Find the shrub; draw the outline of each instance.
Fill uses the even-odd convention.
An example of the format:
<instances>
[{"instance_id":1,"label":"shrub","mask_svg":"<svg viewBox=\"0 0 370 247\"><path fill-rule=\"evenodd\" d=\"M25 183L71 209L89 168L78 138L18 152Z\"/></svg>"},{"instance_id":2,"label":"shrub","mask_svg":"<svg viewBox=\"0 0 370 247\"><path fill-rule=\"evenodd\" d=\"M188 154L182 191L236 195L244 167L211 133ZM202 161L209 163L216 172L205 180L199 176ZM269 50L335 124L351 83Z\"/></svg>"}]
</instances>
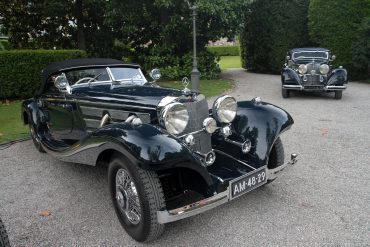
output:
<instances>
[{"instance_id":1,"label":"shrub","mask_svg":"<svg viewBox=\"0 0 370 247\"><path fill-rule=\"evenodd\" d=\"M41 80L41 70L49 64L53 62L69 59L86 57L86 53L84 51L76 50L12 50L8 51L0 51L0 98L25 98L33 96L34 92L39 88Z\"/></svg>"},{"instance_id":2,"label":"shrub","mask_svg":"<svg viewBox=\"0 0 370 247\"><path fill-rule=\"evenodd\" d=\"M356 66L353 62L355 55L351 49L360 37L359 35L361 24L365 18L369 16L370 10L370 0L358 0L354 1L342 0L311 0L309 8L308 25L310 37L312 41L323 47L328 48L335 54L337 58L334 62L335 66L342 65L349 71L349 76L353 78L361 76L356 68ZM367 36L367 40L369 40L369 36Z\"/></svg>"},{"instance_id":3,"label":"shrub","mask_svg":"<svg viewBox=\"0 0 370 247\"><path fill-rule=\"evenodd\" d=\"M272 72L279 73L283 64L286 53L290 49L309 45L307 27L307 15L309 0L297 0L293 1L283 0L260 0L258 1L253 1L246 12L245 25L240 39L241 43L241 48L242 66L255 71L264 72Z\"/></svg>"},{"instance_id":4,"label":"shrub","mask_svg":"<svg viewBox=\"0 0 370 247\"><path fill-rule=\"evenodd\" d=\"M161 69L162 78L166 80L180 80L184 77L189 77L192 70L192 53L187 53L183 55L172 54L168 48L152 48L149 52L149 54L143 55L137 58L139 64L143 66L144 71L149 72L152 68L157 68ZM197 56L198 60L198 68L201 73L201 79L217 79L221 71L217 63L219 59L218 57L208 51L205 50L200 52Z\"/></svg>"},{"instance_id":5,"label":"shrub","mask_svg":"<svg viewBox=\"0 0 370 247\"><path fill-rule=\"evenodd\" d=\"M239 56L240 54L240 47L238 46L207 46L207 50L217 56Z\"/></svg>"}]
</instances>

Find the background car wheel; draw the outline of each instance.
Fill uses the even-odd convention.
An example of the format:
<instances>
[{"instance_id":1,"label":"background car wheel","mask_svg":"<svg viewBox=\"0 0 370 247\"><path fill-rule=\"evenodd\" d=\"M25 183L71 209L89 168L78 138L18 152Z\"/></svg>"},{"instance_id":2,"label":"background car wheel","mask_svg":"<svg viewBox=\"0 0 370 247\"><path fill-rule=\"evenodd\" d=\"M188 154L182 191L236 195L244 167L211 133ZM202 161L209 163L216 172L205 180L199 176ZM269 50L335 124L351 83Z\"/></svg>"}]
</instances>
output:
<instances>
[{"instance_id":1,"label":"background car wheel","mask_svg":"<svg viewBox=\"0 0 370 247\"><path fill-rule=\"evenodd\" d=\"M342 93L344 92L340 91L335 91L335 95L334 98L337 99L341 99L342 97Z\"/></svg>"},{"instance_id":2,"label":"background car wheel","mask_svg":"<svg viewBox=\"0 0 370 247\"><path fill-rule=\"evenodd\" d=\"M10 247L10 243L8 237L5 227L3 223L0 218L0 247Z\"/></svg>"},{"instance_id":3,"label":"background car wheel","mask_svg":"<svg viewBox=\"0 0 370 247\"><path fill-rule=\"evenodd\" d=\"M290 92L286 89L282 89L282 97L284 98L288 98L290 96Z\"/></svg>"},{"instance_id":4,"label":"background car wheel","mask_svg":"<svg viewBox=\"0 0 370 247\"><path fill-rule=\"evenodd\" d=\"M42 146L39 138L37 135L36 131L33 125L32 126L32 121L29 117L28 124L29 122L30 135L35 147L36 147L37 150L42 153L45 153L45 151Z\"/></svg>"},{"instance_id":5,"label":"background car wheel","mask_svg":"<svg viewBox=\"0 0 370 247\"><path fill-rule=\"evenodd\" d=\"M109 164L108 179L111 196L116 213L123 227L130 236L137 241L142 242L148 242L157 238L161 235L164 229L164 225L158 223L157 216L157 211L165 208L165 200L160 180L155 172L143 170L138 167L133 165L129 160L124 157L119 155L115 155Z\"/></svg>"},{"instance_id":6,"label":"background car wheel","mask_svg":"<svg viewBox=\"0 0 370 247\"><path fill-rule=\"evenodd\" d=\"M284 164L284 150L282 142L280 138L281 137L278 137L273 146L270 152L268 163L268 169L273 169ZM275 180L275 179L271 180L268 180L268 184L269 183Z\"/></svg>"}]
</instances>

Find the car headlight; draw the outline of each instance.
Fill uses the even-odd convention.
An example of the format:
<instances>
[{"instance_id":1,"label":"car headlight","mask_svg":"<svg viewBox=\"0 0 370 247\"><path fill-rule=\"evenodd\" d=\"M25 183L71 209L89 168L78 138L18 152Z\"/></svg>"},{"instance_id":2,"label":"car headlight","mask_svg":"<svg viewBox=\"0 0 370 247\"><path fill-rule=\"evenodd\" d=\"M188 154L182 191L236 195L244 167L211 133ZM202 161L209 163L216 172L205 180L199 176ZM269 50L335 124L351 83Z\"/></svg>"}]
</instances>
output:
<instances>
[{"instance_id":1,"label":"car headlight","mask_svg":"<svg viewBox=\"0 0 370 247\"><path fill-rule=\"evenodd\" d=\"M217 99L216 100L213 105L213 117L218 121L222 123L229 123L233 121L236 115L237 108L237 104L236 99L230 96L226 95L222 96Z\"/></svg>"},{"instance_id":2,"label":"car headlight","mask_svg":"<svg viewBox=\"0 0 370 247\"><path fill-rule=\"evenodd\" d=\"M305 64L301 64L300 66L299 64L298 70L300 74L305 74L307 71L307 66Z\"/></svg>"},{"instance_id":3,"label":"car headlight","mask_svg":"<svg viewBox=\"0 0 370 247\"><path fill-rule=\"evenodd\" d=\"M327 64L324 64L320 65L319 69L321 74L327 74L329 71L329 66Z\"/></svg>"},{"instance_id":4,"label":"car headlight","mask_svg":"<svg viewBox=\"0 0 370 247\"><path fill-rule=\"evenodd\" d=\"M166 105L162 110L160 116L162 125L164 126L169 133L174 134L179 134L183 132L188 124L189 116L188 112L186 108L183 104L179 103L173 103Z\"/></svg>"}]
</instances>

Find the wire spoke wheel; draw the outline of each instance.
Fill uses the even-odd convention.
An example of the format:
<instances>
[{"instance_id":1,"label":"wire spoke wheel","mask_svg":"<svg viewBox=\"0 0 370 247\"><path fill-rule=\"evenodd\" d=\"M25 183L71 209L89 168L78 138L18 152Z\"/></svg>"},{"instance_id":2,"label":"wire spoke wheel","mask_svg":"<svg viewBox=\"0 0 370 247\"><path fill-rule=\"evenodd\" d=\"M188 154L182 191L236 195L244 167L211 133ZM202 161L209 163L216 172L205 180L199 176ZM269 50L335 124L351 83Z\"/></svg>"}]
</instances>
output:
<instances>
[{"instance_id":1,"label":"wire spoke wheel","mask_svg":"<svg viewBox=\"0 0 370 247\"><path fill-rule=\"evenodd\" d=\"M125 216L126 216L128 221L136 226L140 222L141 218L141 211L142 211L140 202L136 186L134 182L129 174L125 169L122 168L117 171L116 176L116 199L120 209Z\"/></svg>"}]
</instances>

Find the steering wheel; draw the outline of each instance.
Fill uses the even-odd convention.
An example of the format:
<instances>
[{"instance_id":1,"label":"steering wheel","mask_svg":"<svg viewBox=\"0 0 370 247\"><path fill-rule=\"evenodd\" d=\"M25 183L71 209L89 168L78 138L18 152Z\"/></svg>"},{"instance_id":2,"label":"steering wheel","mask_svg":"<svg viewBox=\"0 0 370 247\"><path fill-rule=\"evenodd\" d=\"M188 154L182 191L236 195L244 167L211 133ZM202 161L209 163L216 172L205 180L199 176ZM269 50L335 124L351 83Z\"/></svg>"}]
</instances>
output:
<instances>
[{"instance_id":1,"label":"steering wheel","mask_svg":"<svg viewBox=\"0 0 370 247\"><path fill-rule=\"evenodd\" d=\"M91 82L91 80L96 80L96 78L90 77L85 77L80 79L73 85L76 85L80 83L85 80L90 80L87 82Z\"/></svg>"}]
</instances>

